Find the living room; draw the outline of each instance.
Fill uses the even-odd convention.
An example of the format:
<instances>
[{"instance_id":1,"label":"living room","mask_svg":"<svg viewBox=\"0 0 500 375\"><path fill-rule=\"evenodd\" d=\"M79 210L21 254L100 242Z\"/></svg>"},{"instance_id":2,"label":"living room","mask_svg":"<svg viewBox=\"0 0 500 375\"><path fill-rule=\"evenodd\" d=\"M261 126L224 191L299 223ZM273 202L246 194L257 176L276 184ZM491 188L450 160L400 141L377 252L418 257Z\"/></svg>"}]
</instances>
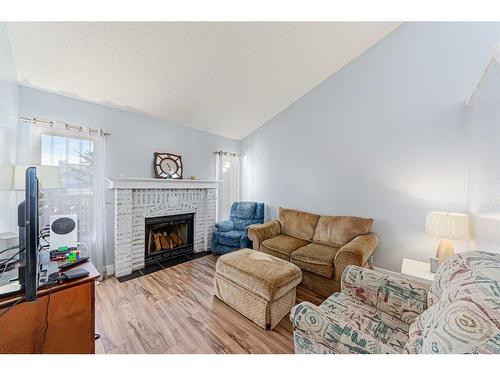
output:
<instances>
[{"instance_id":1,"label":"living room","mask_svg":"<svg viewBox=\"0 0 500 375\"><path fill-rule=\"evenodd\" d=\"M349 19L277 19L262 22L237 18L158 20L125 17L124 22L88 17L80 23L62 13L59 20L6 18L0 22L0 119L0 143L4 152L0 160L0 348L0 354L126 354L500 354L500 271L499 139L500 22L459 22L401 21L405 16Z\"/></svg>"}]
</instances>

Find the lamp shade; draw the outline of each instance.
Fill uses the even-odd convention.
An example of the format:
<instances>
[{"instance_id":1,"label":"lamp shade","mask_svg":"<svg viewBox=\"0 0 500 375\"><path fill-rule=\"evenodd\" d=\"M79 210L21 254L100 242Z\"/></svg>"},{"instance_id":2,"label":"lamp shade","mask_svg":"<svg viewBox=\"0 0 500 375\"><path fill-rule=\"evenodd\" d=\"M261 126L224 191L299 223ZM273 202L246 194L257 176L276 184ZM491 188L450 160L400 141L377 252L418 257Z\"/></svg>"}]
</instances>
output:
<instances>
[{"instance_id":1,"label":"lamp shade","mask_svg":"<svg viewBox=\"0 0 500 375\"><path fill-rule=\"evenodd\" d=\"M432 211L426 215L426 233L443 238L453 240L466 240L471 238L470 222L468 214Z\"/></svg>"},{"instance_id":2,"label":"lamp shade","mask_svg":"<svg viewBox=\"0 0 500 375\"><path fill-rule=\"evenodd\" d=\"M49 166L35 165L38 179L40 183L41 188L46 189L57 189L62 188L59 172L59 168L55 166ZM25 171L30 166L26 165L17 165L14 167L13 186L13 190L25 190Z\"/></svg>"}]
</instances>

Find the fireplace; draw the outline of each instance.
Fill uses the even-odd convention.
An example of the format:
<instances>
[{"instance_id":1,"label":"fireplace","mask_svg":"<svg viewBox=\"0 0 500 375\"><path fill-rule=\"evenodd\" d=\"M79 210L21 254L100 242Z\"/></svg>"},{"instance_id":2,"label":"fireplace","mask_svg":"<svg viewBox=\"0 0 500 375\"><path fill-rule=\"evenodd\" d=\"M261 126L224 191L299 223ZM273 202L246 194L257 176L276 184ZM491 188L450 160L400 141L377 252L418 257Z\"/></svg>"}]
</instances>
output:
<instances>
[{"instance_id":1,"label":"fireplace","mask_svg":"<svg viewBox=\"0 0 500 375\"><path fill-rule=\"evenodd\" d=\"M182 214L157 217L145 218L145 265L172 258L181 255L194 252L193 239L194 213Z\"/></svg>"}]
</instances>

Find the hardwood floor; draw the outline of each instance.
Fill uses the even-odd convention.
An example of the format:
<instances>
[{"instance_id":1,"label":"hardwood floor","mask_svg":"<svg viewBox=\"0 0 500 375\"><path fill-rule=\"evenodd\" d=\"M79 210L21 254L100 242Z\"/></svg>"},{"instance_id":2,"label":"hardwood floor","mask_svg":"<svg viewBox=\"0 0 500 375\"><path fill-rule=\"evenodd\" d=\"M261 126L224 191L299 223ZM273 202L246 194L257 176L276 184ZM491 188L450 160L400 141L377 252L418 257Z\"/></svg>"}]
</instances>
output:
<instances>
[{"instance_id":1,"label":"hardwood floor","mask_svg":"<svg viewBox=\"0 0 500 375\"><path fill-rule=\"evenodd\" d=\"M292 327L287 315L273 331L266 331L255 324L213 296L213 278L217 256L209 255L138 278L121 283L115 278L110 278L96 285L96 332L102 336L96 343L96 353L293 353ZM297 302L305 300L318 304L323 300L320 296L299 287L297 291Z\"/></svg>"}]
</instances>

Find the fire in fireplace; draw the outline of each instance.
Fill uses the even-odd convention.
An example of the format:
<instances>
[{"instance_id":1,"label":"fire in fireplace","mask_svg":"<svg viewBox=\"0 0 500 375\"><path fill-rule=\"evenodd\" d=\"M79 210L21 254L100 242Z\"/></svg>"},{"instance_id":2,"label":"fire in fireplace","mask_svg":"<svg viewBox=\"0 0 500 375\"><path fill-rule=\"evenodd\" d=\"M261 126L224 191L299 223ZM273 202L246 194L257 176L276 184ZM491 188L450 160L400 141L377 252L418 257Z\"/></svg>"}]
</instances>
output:
<instances>
[{"instance_id":1,"label":"fire in fireplace","mask_svg":"<svg viewBox=\"0 0 500 375\"><path fill-rule=\"evenodd\" d=\"M145 265L164 260L188 253L193 253L193 234L194 212L187 214L171 215L159 217L145 218Z\"/></svg>"}]
</instances>

